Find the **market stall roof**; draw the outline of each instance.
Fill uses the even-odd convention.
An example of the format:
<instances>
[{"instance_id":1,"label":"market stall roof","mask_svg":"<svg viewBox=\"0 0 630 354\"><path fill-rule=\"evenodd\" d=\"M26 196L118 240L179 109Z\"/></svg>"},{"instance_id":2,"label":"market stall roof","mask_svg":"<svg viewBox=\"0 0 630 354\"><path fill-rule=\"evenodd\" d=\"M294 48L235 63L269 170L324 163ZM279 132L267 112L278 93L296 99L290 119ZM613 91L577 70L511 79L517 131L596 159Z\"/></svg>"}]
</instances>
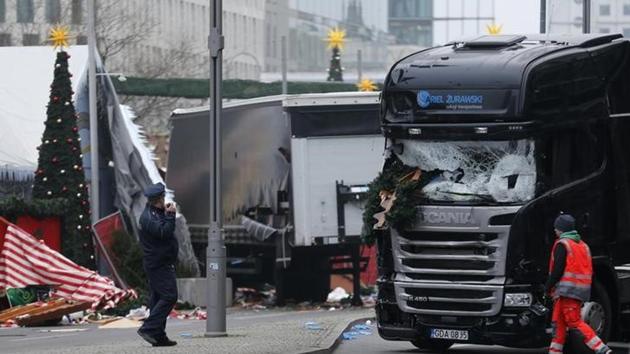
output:
<instances>
[{"instance_id":1,"label":"market stall roof","mask_svg":"<svg viewBox=\"0 0 630 354\"><path fill-rule=\"evenodd\" d=\"M53 80L54 68L56 53L50 46L38 46L34 47L0 47L0 104L0 168L5 167L14 170L36 170L38 154L36 147L41 144L41 138L45 127L46 109L49 99L49 87ZM73 90L77 92L78 85L87 68L87 61L88 53L87 46L74 46L66 50L71 56L69 63L69 70L73 74L72 81Z\"/></svg>"}]
</instances>

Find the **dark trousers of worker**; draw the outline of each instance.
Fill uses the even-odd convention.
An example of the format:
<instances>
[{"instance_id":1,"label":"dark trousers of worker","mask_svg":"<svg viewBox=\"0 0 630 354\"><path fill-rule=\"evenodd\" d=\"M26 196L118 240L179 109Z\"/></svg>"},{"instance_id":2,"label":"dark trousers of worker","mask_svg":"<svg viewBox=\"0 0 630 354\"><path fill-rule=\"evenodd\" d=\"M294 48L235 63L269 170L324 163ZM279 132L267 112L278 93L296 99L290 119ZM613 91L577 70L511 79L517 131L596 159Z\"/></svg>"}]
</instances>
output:
<instances>
[{"instance_id":1,"label":"dark trousers of worker","mask_svg":"<svg viewBox=\"0 0 630 354\"><path fill-rule=\"evenodd\" d=\"M554 303L553 314L552 319L554 332L552 341L549 350L549 354L558 354L563 353L563 349L566 339L568 329L576 329L583 335L585 344L596 353L605 353L609 349L606 345L596 334L591 327L582 320L581 315L581 310L582 302L575 299L563 297L559 297Z\"/></svg>"},{"instance_id":2,"label":"dark trousers of worker","mask_svg":"<svg viewBox=\"0 0 630 354\"><path fill-rule=\"evenodd\" d=\"M167 318L177 301L177 288L175 270L174 265L165 265L157 268L145 269L150 287L150 315L144 322L140 330L156 338L162 338L166 335L165 330Z\"/></svg>"}]
</instances>

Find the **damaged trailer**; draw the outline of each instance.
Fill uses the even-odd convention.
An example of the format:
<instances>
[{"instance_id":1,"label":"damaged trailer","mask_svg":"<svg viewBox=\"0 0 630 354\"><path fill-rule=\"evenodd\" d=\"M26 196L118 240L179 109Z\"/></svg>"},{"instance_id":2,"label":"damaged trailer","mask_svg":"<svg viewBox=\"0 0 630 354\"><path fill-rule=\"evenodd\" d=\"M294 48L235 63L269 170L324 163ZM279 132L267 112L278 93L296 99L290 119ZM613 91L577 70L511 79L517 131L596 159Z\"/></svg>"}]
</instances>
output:
<instances>
[{"instance_id":1,"label":"damaged trailer","mask_svg":"<svg viewBox=\"0 0 630 354\"><path fill-rule=\"evenodd\" d=\"M366 185L377 175L382 163L382 151L384 144L378 116L379 102L378 93L350 93L312 94L267 97L225 104L222 119L223 155L222 178L223 204L223 222L228 256L227 272L236 284L275 283L279 303L286 299L324 301L329 291L331 273L353 274L355 288L353 302L359 303L359 272L366 262L360 256L363 198L367 190ZM205 262L205 248L207 244L209 176L208 131L208 107L174 110L171 119L172 126L167 174L167 184L176 191L181 208L188 220L196 255L201 262ZM352 268L339 267L352 262Z\"/></svg>"}]
</instances>

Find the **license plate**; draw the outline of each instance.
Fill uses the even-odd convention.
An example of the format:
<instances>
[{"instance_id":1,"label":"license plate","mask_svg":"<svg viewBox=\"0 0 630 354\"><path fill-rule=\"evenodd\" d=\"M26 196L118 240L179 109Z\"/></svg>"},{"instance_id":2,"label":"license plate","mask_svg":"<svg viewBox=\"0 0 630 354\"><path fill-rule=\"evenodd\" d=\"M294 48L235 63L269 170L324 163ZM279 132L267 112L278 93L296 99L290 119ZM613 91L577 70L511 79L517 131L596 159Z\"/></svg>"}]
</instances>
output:
<instances>
[{"instance_id":1,"label":"license plate","mask_svg":"<svg viewBox=\"0 0 630 354\"><path fill-rule=\"evenodd\" d=\"M462 341L469 341L469 335L468 331L459 330L443 329L431 329L430 337L437 339L442 339Z\"/></svg>"}]
</instances>

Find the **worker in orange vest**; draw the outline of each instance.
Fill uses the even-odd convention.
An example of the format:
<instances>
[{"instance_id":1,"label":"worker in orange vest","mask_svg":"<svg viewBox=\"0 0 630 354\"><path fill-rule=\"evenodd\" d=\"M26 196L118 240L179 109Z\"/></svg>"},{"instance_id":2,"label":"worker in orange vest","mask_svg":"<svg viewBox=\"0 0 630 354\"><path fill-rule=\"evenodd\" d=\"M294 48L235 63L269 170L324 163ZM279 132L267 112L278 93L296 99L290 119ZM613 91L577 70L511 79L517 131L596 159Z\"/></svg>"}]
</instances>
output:
<instances>
[{"instance_id":1,"label":"worker in orange vest","mask_svg":"<svg viewBox=\"0 0 630 354\"><path fill-rule=\"evenodd\" d=\"M549 350L549 354L557 354L562 353L568 329L577 329L583 334L585 344L597 354L612 354L611 350L596 334L591 327L582 320L581 315L582 303L589 300L593 273L591 256L589 248L575 229L575 220L571 215L562 214L554 222L555 233L558 238L553 246L550 262L550 273L546 286L546 292L551 295L554 300L554 305L552 318L553 338Z\"/></svg>"}]
</instances>

